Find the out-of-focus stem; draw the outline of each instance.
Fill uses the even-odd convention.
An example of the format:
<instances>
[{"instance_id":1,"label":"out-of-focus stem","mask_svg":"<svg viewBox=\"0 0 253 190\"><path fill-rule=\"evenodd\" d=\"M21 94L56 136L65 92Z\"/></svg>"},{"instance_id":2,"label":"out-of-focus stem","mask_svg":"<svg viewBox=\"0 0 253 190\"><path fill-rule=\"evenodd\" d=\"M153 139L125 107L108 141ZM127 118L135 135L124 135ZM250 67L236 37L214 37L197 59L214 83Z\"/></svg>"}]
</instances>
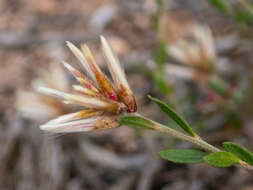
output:
<instances>
[{"instance_id":1,"label":"out-of-focus stem","mask_svg":"<svg viewBox=\"0 0 253 190\"><path fill-rule=\"evenodd\" d=\"M252 5L248 3L248 2L244 0L240 0L239 2L243 5L243 7L247 10L252 14L253 14L253 9Z\"/></svg>"}]
</instances>

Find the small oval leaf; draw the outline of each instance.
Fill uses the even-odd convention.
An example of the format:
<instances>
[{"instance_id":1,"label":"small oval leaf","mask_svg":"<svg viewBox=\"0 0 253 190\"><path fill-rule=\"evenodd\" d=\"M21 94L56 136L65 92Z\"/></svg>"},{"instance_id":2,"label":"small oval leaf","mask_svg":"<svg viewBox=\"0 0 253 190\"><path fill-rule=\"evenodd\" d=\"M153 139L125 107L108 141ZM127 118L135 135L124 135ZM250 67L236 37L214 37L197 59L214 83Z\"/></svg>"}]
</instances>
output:
<instances>
[{"instance_id":1,"label":"small oval leaf","mask_svg":"<svg viewBox=\"0 0 253 190\"><path fill-rule=\"evenodd\" d=\"M239 162L241 160L229 152L221 151L218 152L215 152L208 155L203 158L204 161L208 164L214 167L228 167L233 165Z\"/></svg>"},{"instance_id":2,"label":"small oval leaf","mask_svg":"<svg viewBox=\"0 0 253 190\"><path fill-rule=\"evenodd\" d=\"M227 151L233 154L242 160L251 165L253 165L253 154L246 149L232 142L224 142L223 144L223 148Z\"/></svg>"},{"instance_id":3,"label":"small oval leaf","mask_svg":"<svg viewBox=\"0 0 253 190\"><path fill-rule=\"evenodd\" d=\"M198 136L197 135L191 128L189 124L180 116L167 104L149 95L148 94L148 98L157 104L164 113L165 113L172 119L186 132L190 135L194 137Z\"/></svg>"},{"instance_id":4,"label":"small oval leaf","mask_svg":"<svg viewBox=\"0 0 253 190\"><path fill-rule=\"evenodd\" d=\"M160 153L160 155L163 159L171 161L177 163L183 163L187 164L200 163L203 161L203 157L207 154L205 152L197 151L198 150L186 149L165 149L167 150L162 150Z\"/></svg>"},{"instance_id":5,"label":"small oval leaf","mask_svg":"<svg viewBox=\"0 0 253 190\"><path fill-rule=\"evenodd\" d=\"M136 128L144 128L153 129L153 123L150 121L141 117L135 116L123 116L119 117L117 121L122 125L125 125Z\"/></svg>"}]
</instances>

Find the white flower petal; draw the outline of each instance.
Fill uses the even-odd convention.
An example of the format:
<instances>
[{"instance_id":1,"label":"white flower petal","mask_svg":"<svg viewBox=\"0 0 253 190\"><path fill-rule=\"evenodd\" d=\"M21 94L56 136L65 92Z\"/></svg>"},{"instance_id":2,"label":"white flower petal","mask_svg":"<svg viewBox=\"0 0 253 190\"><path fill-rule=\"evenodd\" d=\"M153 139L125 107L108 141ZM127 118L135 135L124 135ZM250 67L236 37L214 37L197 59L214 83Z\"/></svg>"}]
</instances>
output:
<instances>
[{"instance_id":1,"label":"white flower petal","mask_svg":"<svg viewBox=\"0 0 253 190\"><path fill-rule=\"evenodd\" d=\"M83 54L75 45L68 41L67 42L66 41L67 45L73 53L78 59L81 63L82 65L88 73L92 78L94 81L95 79L95 77L93 73L90 69L86 59Z\"/></svg>"},{"instance_id":2,"label":"white flower petal","mask_svg":"<svg viewBox=\"0 0 253 190\"><path fill-rule=\"evenodd\" d=\"M167 76L173 76L182 78L187 79L193 79L194 77L194 70L191 68L186 67L184 66L180 66L172 64L166 64L166 65L165 69L167 74L169 75Z\"/></svg>"},{"instance_id":3,"label":"white flower petal","mask_svg":"<svg viewBox=\"0 0 253 190\"><path fill-rule=\"evenodd\" d=\"M44 87L38 87L37 90L39 92L47 95L52 96L63 98L66 98L66 93L50 88Z\"/></svg>"},{"instance_id":4,"label":"white flower petal","mask_svg":"<svg viewBox=\"0 0 253 190\"><path fill-rule=\"evenodd\" d=\"M78 114L76 113L69 113L71 114L66 114L58 117L55 119L48 121L47 124L56 124L68 122L73 120Z\"/></svg>"},{"instance_id":5,"label":"white flower petal","mask_svg":"<svg viewBox=\"0 0 253 190\"><path fill-rule=\"evenodd\" d=\"M115 85L117 88L118 90L120 87L120 85L122 85L126 88L130 89L129 85L126 78L125 74L121 66L120 65L119 61L116 55L115 56L111 48L106 39L102 36L100 36L101 39L102 49L104 53L105 59L106 57L108 67L114 81Z\"/></svg>"},{"instance_id":6,"label":"white flower petal","mask_svg":"<svg viewBox=\"0 0 253 190\"><path fill-rule=\"evenodd\" d=\"M83 106L88 108L92 108L106 111L114 113L118 113L118 112L120 108L120 104L114 101L103 99L96 97L92 97L83 95L79 95L66 93L52 89L44 87L41 87L37 90L40 92L51 96L55 96L64 99L65 102L76 105Z\"/></svg>"},{"instance_id":7,"label":"white flower petal","mask_svg":"<svg viewBox=\"0 0 253 190\"><path fill-rule=\"evenodd\" d=\"M79 85L72 85L73 89L77 92L85 95L94 96L99 96L99 94L94 92L91 90L89 90L89 89Z\"/></svg>"},{"instance_id":8,"label":"white flower petal","mask_svg":"<svg viewBox=\"0 0 253 190\"><path fill-rule=\"evenodd\" d=\"M98 111L90 109L84 109L86 110L82 110L74 113L67 114L60 116L55 119L51 120L46 124L56 124L68 122L75 120L82 119L90 117L93 117L98 115L102 113L101 111Z\"/></svg>"},{"instance_id":9,"label":"white flower petal","mask_svg":"<svg viewBox=\"0 0 253 190\"><path fill-rule=\"evenodd\" d=\"M84 86L90 90L96 93L98 93L99 92L97 88L86 78L83 74L76 69L66 62L63 61L62 63L66 69L68 69L80 84Z\"/></svg>"},{"instance_id":10,"label":"white flower petal","mask_svg":"<svg viewBox=\"0 0 253 190\"><path fill-rule=\"evenodd\" d=\"M81 48L89 66L89 67L93 73L98 86L99 86L100 91L107 97L112 100L117 100L117 96L113 86L108 78L104 74L100 69L95 60L90 50L87 45L83 44L81 47Z\"/></svg>"},{"instance_id":11,"label":"white flower petal","mask_svg":"<svg viewBox=\"0 0 253 190\"><path fill-rule=\"evenodd\" d=\"M58 63L51 63L50 66L50 72L51 76L50 76L54 84L53 83L52 88L55 88L59 90L63 90L63 91L68 89L69 85L69 83L67 79L66 74L64 70L60 64Z\"/></svg>"},{"instance_id":12,"label":"white flower petal","mask_svg":"<svg viewBox=\"0 0 253 190\"><path fill-rule=\"evenodd\" d=\"M108 67L114 81L115 85L117 89L117 94L122 102L125 104L128 109L129 112L135 112L137 108L135 100L133 93L130 88L128 83L124 72L120 65L118 58L113 54L112 50L109 45L105 38L102 35L101 38L102 49L104 53L105 59L106 57Z\"/></svg>"},{"instance_id":13,"label":"white flower petal","mask_svg":"<svg viewBox=\"0 0 253 190\"><path fill-rule=\"evenodd\" d=\"M32 92L20 91L18 91L17 95L16 106L17 110L25 117L30 119L41 120L46 120L53 116L53 117L60 113L58 111L56 108L47 104L43 101L39 95Z\"/></svg>"},{"instance_id":14,"label":"white flower petal","mask_svg":"<svg viewBox=\"0 0 253 190\"><path fill-rule=\"evenodd\" d=\"M43 125L40 126L40 129L43 130L56 133L61 133L78 132L89 131L93 130L94 127L99 118L100 117L94 117L86 119L85 119L69 122L65 123L53 124L47 123Z\"/></svg>"},{"instance_id":15,"label":"white flower petal","mask_svg":"<svg viewBox=\"0 0 253 190\"><path fill-rule=\"evenodd\" d=\"M183 63L187 62L187 60L186 56L184 52L181 48L176 46L177 45L171 45L173 46L169 46L168 49L168 54L170 55L175 59Z\"/></svg>"}]
</instances>

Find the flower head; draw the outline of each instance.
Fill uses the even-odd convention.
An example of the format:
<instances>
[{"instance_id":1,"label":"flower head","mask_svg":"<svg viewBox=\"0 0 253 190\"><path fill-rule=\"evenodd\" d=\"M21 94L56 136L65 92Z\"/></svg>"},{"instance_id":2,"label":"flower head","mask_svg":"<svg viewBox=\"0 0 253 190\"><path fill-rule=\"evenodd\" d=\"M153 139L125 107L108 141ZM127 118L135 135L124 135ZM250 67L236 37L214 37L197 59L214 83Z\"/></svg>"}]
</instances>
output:
<instances>
[{"instance_id":1,"label":"flower head","mask_svg":"<svg viewBox=\"0 0 253 190\"><path fill-rule=\"evenodd\" d=\"M169 55L170 55L177 60L182 63L186 65L189 65L203 71L210 71L212 70L214 65L213 64L215 60L216 57L214 41L210 28L207 26L197 25L193 25L189 30L189 39L185 38L185 39L178 40L175 44L169 45L168 50Z\"/></svg>"},{"instance_id":2,"label":"flower head","mask_svg":"<svg viewBox=\"0 0 253 190\"><path fill-rule=\"evenodd\" d=\"M60 64L51 63L49 66L49 70L39 70L38 75L36 79L32 81L32 85L33 91L18 90L16 102L16 106L17 110L21 113L23 117L34 120L47 120L50 118L55 117L62 114L67 113L68 109L67 107L63 105L60 101L52 97L46 97L34 92L39 86L48 86L48 87L63 91L70 91L69 84L66 74Z\"/></svg>"},{"instance_id":3,"label":"flower head","mask_svg":"<svg viewBox=\"0 0 253 190\"><path fill-rule=\"evenodd\" d=\"M77 132L94 130L99 129L110 128L120 126L117 122L117 117L125 112L135 112L137 108L134 96L127 82L124 71L120 66L119 60L113 53L108 43L105 38L101 36L102 49L110 72L114 83L111 82L103 73L97 64L90 50L87 45L83 44L80 49L79 49L71 43L67 41L67 45L83 66L89 76L89 78L66 62L63 62L64 67L71 72L78 82L78 85L73 85L73 90L77 93L67 93L50 88L44 87L40 87L38 90L42 93L62 99L63 103L75 105L85 108L80 111L64 115L52 120L41 126L41 130L46 130L52 132Z\"/></svg>"}]
</instances>

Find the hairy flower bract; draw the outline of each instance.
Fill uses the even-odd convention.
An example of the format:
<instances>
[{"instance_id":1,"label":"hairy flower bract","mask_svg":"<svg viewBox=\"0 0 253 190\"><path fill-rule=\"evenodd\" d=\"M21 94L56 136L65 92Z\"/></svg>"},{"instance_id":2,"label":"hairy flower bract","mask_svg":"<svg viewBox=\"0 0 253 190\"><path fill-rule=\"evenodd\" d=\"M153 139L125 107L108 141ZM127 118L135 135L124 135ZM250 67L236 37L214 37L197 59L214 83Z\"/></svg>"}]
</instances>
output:
<instances>
[{"instance_id":1,"label":"hairy flower bract","mask_svg":"<svg viewBox=\"0 0 253 190\"><path fill-rule=\"evenodd\" d=\"M84 44L81 45L81 49L78 48L70 42L67 42L67 45L80 62L82 67L83 67L89 76L87 77L80 71L76 69L66 62L62 62L63 66L72 73L79 84L72 85L74 93L68 93L46 87L39 87L38 89L41 93L59 98L61 99L63 103L83 107L83 109L77 112L64 115L50 121L45 124L40 126L41 129L52 132L78 132L117 127L120 126L116 119L125 112L136 112L137 108L133 93L130 88L123 70L120 65L118 58L114 54L107 41L102 35L101 38L102 50L106 60L106 62L113 80L113 84L103 73L97 64L88 46Z\"/></svg>"}]
</instances>

